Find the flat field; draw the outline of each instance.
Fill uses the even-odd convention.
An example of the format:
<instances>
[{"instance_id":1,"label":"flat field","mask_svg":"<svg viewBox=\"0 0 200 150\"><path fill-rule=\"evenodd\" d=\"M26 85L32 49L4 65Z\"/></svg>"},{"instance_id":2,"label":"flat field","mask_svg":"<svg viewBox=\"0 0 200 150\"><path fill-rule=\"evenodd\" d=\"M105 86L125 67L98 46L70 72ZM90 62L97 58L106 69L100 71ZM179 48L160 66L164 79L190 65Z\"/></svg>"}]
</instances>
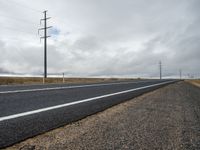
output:
<instances>
[{"instance_id":1,"label":"flat field","mask_svg":"<svg viewBox=\"0 0 200 150\"><path fill-rule=\"evenodd\" d=\"M17 84L39 84L43 83L43 78L41 77L0 77L0 85L4 85ZM115 78L65 78L65 83L92 83L103 82L118 81L125 80L129 80L131 79ZM62 83L63 81L63 79L61 78L47 78L46 80L45 78L45 83ZM133 78L132 80L134 80Z\"/></svg>"},{"instance_id":2,"label":"flat field","mask_svg":"<svg viewBox=\"0 0 200 150\"><path fill-rule=\"evenodd\" d=\"M200 79L196 79L194 80L188 80L186 81L196 86L200 87Z\"/></svg>"}]
</instances>

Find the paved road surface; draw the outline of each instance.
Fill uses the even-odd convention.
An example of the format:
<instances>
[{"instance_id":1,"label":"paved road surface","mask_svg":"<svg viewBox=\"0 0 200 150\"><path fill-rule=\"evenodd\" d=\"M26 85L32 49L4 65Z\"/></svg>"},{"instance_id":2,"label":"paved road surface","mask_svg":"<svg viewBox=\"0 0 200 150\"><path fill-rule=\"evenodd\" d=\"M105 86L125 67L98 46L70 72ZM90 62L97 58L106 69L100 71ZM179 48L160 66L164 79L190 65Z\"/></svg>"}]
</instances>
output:
<instances>
[{"instance_id":1,"label":"paved road surface","mask_svg":"<svg viewBox=\"0 0 200 150\"><path fill-rule=\"evenodd\" d=\"M15 86L0 86L0 148L8 146L25 139L50 130L64 125L73 121L75 121L92 114L103 110L114 105L144 93L160 87L170 83L174 82L174 80L144 80L140 81L132 81L109 83L104 83L81 85L52 84L48 85Z\"/></svg>"},{"instance_id":2,"label":"paved road surface","mask_svg":"<svg viewBox=\"0 0 200 150\"><path fill-rule=\"evenodd\" d=\"M136 150L140 149L155 150L200 150L200 88L198 88L185 82L180 82L178 83L169 85L154 91L132 99L99 113L80 120L70 124L45 133L33 138L28 139L5 150L29 150L33 149L38 150L102 150Z\"/></svg>"}]
</instances>

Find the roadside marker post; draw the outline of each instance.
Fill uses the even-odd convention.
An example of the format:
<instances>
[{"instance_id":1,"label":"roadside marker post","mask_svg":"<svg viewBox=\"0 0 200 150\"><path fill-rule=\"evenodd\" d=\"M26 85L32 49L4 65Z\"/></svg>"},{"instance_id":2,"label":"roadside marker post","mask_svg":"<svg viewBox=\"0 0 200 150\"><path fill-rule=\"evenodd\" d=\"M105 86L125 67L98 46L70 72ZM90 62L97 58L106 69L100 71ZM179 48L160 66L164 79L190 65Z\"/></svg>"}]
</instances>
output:
<instances>
[{"instance_id":1,"label":"roadside marker post","mask_svg":"<svg viewBox=\"0 0 200 150\"><path fill-rule=\"evenodd\" d=\"M64 74L63 72L63 83L65 83L65 79Z\"/></svg>"},{"instance_id":2,"label":"roadside marker post","mask_svg":"<svg viewBox=\"0 0 200 150\"><path fill-rule=\"evenodd\" d=\"M43 84L45 84L45 77L43 77Z\"/></svg>"}]
</instances>

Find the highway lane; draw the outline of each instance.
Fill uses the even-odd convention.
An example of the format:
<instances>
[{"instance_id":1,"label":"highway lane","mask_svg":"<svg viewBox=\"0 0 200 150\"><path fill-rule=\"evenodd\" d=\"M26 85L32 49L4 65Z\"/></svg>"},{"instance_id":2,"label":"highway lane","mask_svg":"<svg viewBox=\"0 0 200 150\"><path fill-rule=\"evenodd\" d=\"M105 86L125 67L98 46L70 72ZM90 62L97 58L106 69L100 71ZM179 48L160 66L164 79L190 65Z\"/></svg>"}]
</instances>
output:
<instances>
[{"instance_id":1,"label":"highway lane","mask_svg":"<svg viewBox=\"0 0 200 150\"><path fill-rule=\"evenodd\" d=\"M3 91L0 96L0 103L1 103L0 107L1 113L0 112L0 117L19 113L33 110L48 107L71 102L76 101L87 98L99 96L107 94L126 90L159 82L161 81L151 80L148 81L125 82L119 83L120 82L115 83L111 83L93 84L85 85L63 86L62 84L59 86L57 85L53 87L47 87L47 86L30 88L28 90L24 91L26 89L21 89L21 87L20 86L20 90L9 90L9 94L8 91ZM21 91L23 92L18 92Z\"/></svg>"},{"instance_id":2,"label":"highway lane","mask_svg":"<svg viewBox=\"0 0 200 150\"><path fill-rule=\"evenodd\" d=\"M115 81L106 82L94 83L82 84L68 84L64 83L60 84L40 84L24 85L0 85L0 94L4 93L25 92L34 91L51 90L61 89L70 88L84 87L89 86L93 87L94 86L104 86L114 84L122 84L139 82L143 82L148 81L144 79L142 80L132 80L113 82ZM150 81L154 81L152 80L147 80Z\"/></svg>"},{"instance_id":3,"label":"highway lane","mask_svg":"<svg viewBox=\"0 0 200 150\"><path fill-rule=\"evenodd\" d=\"M19 86L19 89L10 87L6 87L6 90L2 88L1 86L0 91L5 93L0 93L0 147L5 147L27 138L61 126L71 122L82 118L92 114L103 110L111 106L132 98L141 94L152 90L164 85L173 82L169 80L147 80L149 81L134 82L110 83L106 83L83 85L59 85L31 86L27 88L30 91L22 91L26 90L26 86ZM32 89L46 89L44 90L34 90ZM49 89L48 90L49 86L55 89ZM6 93L6 91L11 91L13 92ZM65 87L60 89L57 87ZM20 90L23 92L15 92Z\"/></svg>"}]
</instances>

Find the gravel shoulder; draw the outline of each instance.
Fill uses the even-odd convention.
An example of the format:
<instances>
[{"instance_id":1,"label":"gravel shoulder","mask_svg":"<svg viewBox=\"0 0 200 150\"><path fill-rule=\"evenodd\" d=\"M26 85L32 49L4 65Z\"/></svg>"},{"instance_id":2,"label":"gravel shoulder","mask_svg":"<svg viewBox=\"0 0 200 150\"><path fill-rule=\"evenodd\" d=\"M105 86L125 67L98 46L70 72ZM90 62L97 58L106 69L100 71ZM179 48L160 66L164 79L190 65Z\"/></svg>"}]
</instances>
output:
<instances>
[{"instance_id":1,"label":"gravel shoulder","mask_svg":"<svg viewBox=\"0 0 200 150\"><path fill-rule=\"evenodd\" d=\"M8 148L13 150L18 149L26 150L27 149L42 149L54 150L69 149L73 150L80 149L92 149L96 150L101 149L156 149L200 149L200 88L194 86L185 82L181 82L169 85L163 88L154 91L120 104L101 112L65 126L27 140Z\"/></svg>"}]
</instances>

